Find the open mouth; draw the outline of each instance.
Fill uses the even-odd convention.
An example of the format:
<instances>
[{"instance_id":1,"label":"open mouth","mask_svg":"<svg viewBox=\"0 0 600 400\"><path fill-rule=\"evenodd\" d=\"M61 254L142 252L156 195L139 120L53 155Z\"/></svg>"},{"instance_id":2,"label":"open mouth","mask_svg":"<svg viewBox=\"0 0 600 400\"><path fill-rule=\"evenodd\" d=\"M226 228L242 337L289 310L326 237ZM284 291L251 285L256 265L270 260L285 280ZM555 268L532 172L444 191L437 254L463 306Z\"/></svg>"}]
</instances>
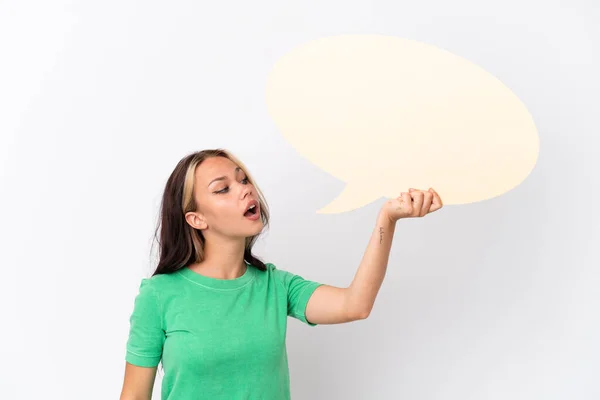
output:
<instances>
[{"instance_id":1,"label":"open mouth","mask_svg":"<svg viewBox=\"0 0 600 400\"><path fill-rule=\"evenodd\" d=\"M257 211L258 211L258 207L256 205L252 205L244 214L245 217L251 217L255 215L256 215Z\"/></svg>"}]
</instances>

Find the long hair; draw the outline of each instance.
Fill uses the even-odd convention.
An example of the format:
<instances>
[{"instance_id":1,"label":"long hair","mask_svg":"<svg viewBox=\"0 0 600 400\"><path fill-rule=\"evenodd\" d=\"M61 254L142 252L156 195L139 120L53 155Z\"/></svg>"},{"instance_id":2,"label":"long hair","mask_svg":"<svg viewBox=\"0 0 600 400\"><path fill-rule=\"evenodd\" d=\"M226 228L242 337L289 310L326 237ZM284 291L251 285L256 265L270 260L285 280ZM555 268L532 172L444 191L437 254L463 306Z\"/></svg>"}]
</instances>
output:
<instances>
[{"instance_id":1,"label":"long hair","mask_svg":"<svg viewBox=\"0 0 600 400\"><path fill-rule=\"evenodd\" d=\"M197 205L193 196L195 183L195 170L205 160L210 157L226 157L242 169L249 181L254 186L260 205L261 219L266 230L268 226L270 216L267 203L261 191L244 164L229 151L221 148L217 149L208 149L192 153L181 159L167 181L162 198L159 221L154 235L159 245L159 261L153 275L166 274L174 272L194 263L200 263L204 258L205 239L201 231L190 226L185 219L185 213L197 211ZM263 261L252 254L252 249L260 233L254 236L247 237L245 241L244 260L260 270L265 271L266 267Z\"/></svg>"}]
</instances>

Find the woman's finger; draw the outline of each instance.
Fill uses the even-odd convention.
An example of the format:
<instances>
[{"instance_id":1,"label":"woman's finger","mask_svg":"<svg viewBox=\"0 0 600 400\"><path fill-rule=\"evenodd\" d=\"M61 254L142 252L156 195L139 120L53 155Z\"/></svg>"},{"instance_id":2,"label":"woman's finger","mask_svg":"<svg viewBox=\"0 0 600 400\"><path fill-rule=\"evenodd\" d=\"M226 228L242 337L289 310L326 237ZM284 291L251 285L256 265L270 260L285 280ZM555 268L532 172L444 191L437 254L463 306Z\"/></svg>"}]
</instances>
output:
<instances>
[{"instance_id":1,"label":"woman's finger","mask_svg":"<svg viewBox=\"0 0 600 400\"><path fill-rule=\"evenodd\" d=\"M409 191L411 194L419 192L423 195L423 199L420 208L420 212L418 215L422 217L423 216L427 215L430 211L433 199L433 195L431 191L417 190L419 189L410 188Z\"/></svg>"},{"instance_id":2,"label":"woman's finger","mask_svg":"<svg viewBox=\"0 0 600 400\"><path fill-rule=\"evenodd\" d=\"M410 195L413 201L413 211L412 215L415 216L421 216L421 212L423 204L424 199L424 195L423 191L416 190L411 188L410 190L409 188Z\"/></svg>"},{"instance_id":3,"label":"woman's finger","mask_svg":"<svg viewBox=\"0 0 600 400\"><path fill-rule=\"evenodd\" d=\"M401 211L405 214L403 215L408 215L412 214L413 208L412 199L409 193L407 192L403 192L397 199L399 203L399 205L396 211Z\"/></svg>"},{"instance_id":4,"label":"woman's finger","mask_svg":"<svg viewBox=\"0 0 600 400\"><path fill-rule=\"evenodd\" d=\"M432 193L433 197L432 202L432 206L429 212L433 212L438 210L443 207L443 203L440 196L439 195L433 188L429 188L429 192Z\"/></svg>"},{"instance_id":5,"label":"woman's finger","mask_svg":"<svg viewBox=\"0 0 600 400\"><path fill-rule=\"evenodd\" d=\"M424 196L423 205L422 203L421 212L420 216L424 216L431 212L430 210L432 205L433 198L433 194L429 192L423 192Z\"/></svg>"}]
</instances>

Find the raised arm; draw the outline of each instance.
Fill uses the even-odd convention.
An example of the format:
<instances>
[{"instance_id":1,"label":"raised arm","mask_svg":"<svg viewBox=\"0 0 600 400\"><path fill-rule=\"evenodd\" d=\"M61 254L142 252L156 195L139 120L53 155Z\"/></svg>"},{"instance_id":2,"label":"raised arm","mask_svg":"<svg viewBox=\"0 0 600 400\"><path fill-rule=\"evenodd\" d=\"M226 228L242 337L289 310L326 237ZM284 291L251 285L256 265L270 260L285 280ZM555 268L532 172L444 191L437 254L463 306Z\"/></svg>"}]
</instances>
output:
<instances>
[{"instance_id":1,"label":"raised arm","mask_svg":"<svg viewBox=\"0 0 600 400\"><path fill-rule=\"evenodd\" d=\"M386 273L396 223L400 218L422 217L441 208L442 202L438 194L432 189L425 191L410 189L408 193L402 193L398 198L387 201L377 217L375 226L364 254L354 278L349 287L345 288L323 285L317 288L311 296L307 305L306 314L307 321L317 324L335 324L364 319L369 316Z\"/></svg>"}]
</instances>

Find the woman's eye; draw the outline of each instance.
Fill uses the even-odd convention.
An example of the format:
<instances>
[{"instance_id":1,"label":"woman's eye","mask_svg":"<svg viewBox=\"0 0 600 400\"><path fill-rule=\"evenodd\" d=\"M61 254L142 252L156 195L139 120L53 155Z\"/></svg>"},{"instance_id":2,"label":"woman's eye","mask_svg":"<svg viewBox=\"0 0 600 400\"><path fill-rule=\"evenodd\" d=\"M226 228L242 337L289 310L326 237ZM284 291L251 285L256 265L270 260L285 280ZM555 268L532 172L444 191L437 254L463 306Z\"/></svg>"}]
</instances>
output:
<instances>
[{"instance_id":1,"label":"woman's eye","mask_svg":"<svg viewBox=\"0 0 600 400\"><path fill-rule=\"evenodd\" d=\"M216 193L220 193L218 194L226 193L228 191L229 187L225 187L225 188L219 191L214 192ZM244 184L248 184L249 183L249 179L247 177L243 179L242 182L244 182Z\"/></svg>"}]
</instances>

